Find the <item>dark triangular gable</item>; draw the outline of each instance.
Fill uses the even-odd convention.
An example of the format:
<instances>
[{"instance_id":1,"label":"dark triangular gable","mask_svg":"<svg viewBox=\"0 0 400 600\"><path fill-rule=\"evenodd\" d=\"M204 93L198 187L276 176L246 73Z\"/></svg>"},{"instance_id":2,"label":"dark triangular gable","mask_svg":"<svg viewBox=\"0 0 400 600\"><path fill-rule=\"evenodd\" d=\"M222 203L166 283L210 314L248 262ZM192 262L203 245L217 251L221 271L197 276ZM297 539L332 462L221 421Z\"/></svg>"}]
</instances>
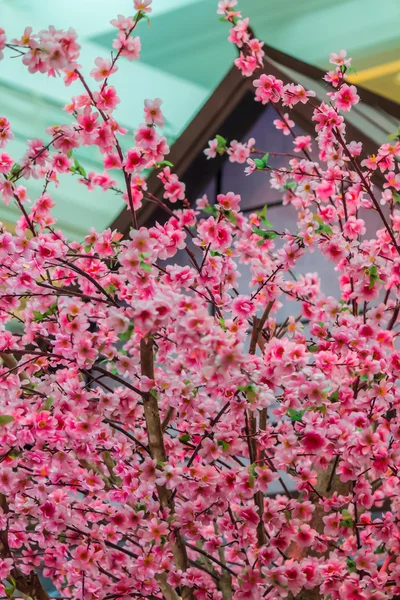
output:
<instances>
[{"instance_id":1,"label":"dark triangular gable","mask_svg":"<svg viewBox=\"0 0 400 600\"><path fill-rule=\"evenodd\" d=\"M210 179L216 176L226 156L221 157L208 161L203 152L209 141L219 134L230 140L240 140L257 120L265 109L263 105L254 101L253 78L245 79L236 67L232 67L226 76L172 147L168 159L174 166L173 170L186 185L187 198L194 201ZM263 72L274 75L285 83L296 82L296 71L299 80L305 77L321 85L324 71L275 49L267 46ZM393 101L382 97L358 85L359 92L363 103L388 115L394 121L400 120L400 105ZM375 153L378 143L362 130L347 120L347 138L362 142L364 155ZM311 120L313 107L299 103L290 112L291 117L308 134L314 135L314 126ZM131 221L128 209L124 209L111 225L112 229L117 229L126 236L129 232ZM155 204L145 201L137 216L139 225L143 225L151 221L157 208ZM148 178L148 189L155 196L162 197L162 185L155 170ZM377 177L378 185L382 178L378 172ZM290 68L290 76L286 73Z\"/></svg>"}]
</instances>

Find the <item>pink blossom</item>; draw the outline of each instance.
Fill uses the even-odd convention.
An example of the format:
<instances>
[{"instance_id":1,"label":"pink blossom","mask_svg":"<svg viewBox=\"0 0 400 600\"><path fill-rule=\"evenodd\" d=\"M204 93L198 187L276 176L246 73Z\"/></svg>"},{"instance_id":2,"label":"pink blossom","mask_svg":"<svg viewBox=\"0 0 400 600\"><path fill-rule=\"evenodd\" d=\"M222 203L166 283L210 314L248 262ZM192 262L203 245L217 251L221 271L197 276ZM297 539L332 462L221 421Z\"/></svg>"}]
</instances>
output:
<instances>
[{"instance_id":1,"label":"pink blossom","mask_svg":"<svg viewBox=\"0 0 400 600\"><path fill-rule=\"evenodd\" d=\"M95 59L96 68L93 69L90 74L97 81L101 81L107 78L111 75L116 72L118 68L116 65L112 65L111 61L108 59L103 59L100 57Z\"/></svg>"},{"instance_id":2,"label":"pink blossom","mask_svg":"<svg viewBox=\"0 0 400 600\"><path fill-rule=\"evenodd\" d=\"M238 295L233 301L231 305L231 309L234 316L245 317L250 316L255 313L255 308L254 304L248 296L242 295Z\"/></svg>"},{"instance_id":3,"label":"pink blossom","mask_svg":"<svg viewBox=\"0 0 400 600\"><path fill-rule=\"evenodd\" d=\"M268 76L263 73L260 78L254 81L253 84L256 89L256 94L255 99L263 104L267 104L270 100L273 102L278 102L281 96L283 88L283 82L271 75Z\"/></svg>"},{"instance_id":4,"label":"pink blossom","mask_svg":"<svg viewBox=\"0 0 400 600\"><path fill-rule=\"evenodd\" d=\"M3 59L4 56L3 51L5 47L6 43L6 36L5 32L3 28L0 28L0 60Z\"/></svg>"},{"instance_id":5,"label":"pink blossom","mask_svg":"<svg viewBox=\"0 0 400 600\"><path fill-rule=\"evenodd\" d=\"M342 50L338 53L330 53L330 60L329 62L338 66L344 66L342 65L349 67L351 64L351 59L346 59L347 54L345 50Z\"/></svg>"},{"instance_id":6,"label":"pink blossom","mask_svg":"<svg viewBox=\"0 0 400 600\"><path fill-rule=\"evenodd\" d=\"M124 32L120 31L117 38L113 43L113 48L115 48L121 55L126 57L129 61L138 60L140 57L141 46L141 42L139 37L135 37L127 36Z\"/></svg>"},{"instance_id":7,"label":"pink blossom","mask_svg":"<svg viewBox=\"0 0 400 600\"><path fill-rule=\"evenodd\" d=\"M150 99L145 100L145 106L144 110L146 123L150 124L154 123L156 125L160 127L164 127L165 120L160 107L163 101L158 98L154 100L148 100Z\"/></svg>"},{"instance_id":8,"label":"pink blossom","mask_svg":"<svg viewBox=\"0 0 400 600\"><path fill-rule=\"evenodd\" d=\"M310 97L315 97L315 92L311 91L306 91L302 85L298 84L288 84L282 88L281 92L282 98L282 102L283 106L288 106L292 108L299 102L304 104L308 103Z\"/></svg>"},{"instance_id":9,"label":"pink blossom","mask_svg":"<svg viewBox=\"0 0 400 600\"><path fill-rule=\"evenodd\" d=\"M0 559L0 577L2 580L7 579L8 575L9 576L10 572L13 568L13 559L11 558L6 558L4 559Z\"/></svg>"},{"instance_id":10,"label":"pink blossom","mask_svg":"<svg viewBox=\"0 0 400 600\"><path fill-rule=\"evenodd\" d=\"M14 136L11 130L11 126L9 121L4 117L0 117L0 148L3 148L8 142L14 138Z\"/></svg>"},{"instance_id":11,"label":"pink blossom","mask_svg":"<svg viewBox=\"0 0 400 600\"><path fill-rule=\"evenodd\" d=\"M350 216L347 220L344 226L344 231L346 235L349 239L356 239L360 235L365 235L366 231L365 223L363 219L357 219L353 216Z\"/></svg>"},{"instance_id":12,"label":"pink blossom","mask_svg":"<svg viewBox=\"0 0 400 600\"><path fill-rule=\"evenodd\" d=\"M259 62L256 56L250 55L244 55L243 52L240 52L239 58L235 59L234 63L237 68L241 71L242 75L246 77L250 77L259 66Z\"/></svg>"},{"instance_id":13,"label":"pink blossom","mask_svg":"<svg viewBox=\"0 0 400 600\"><path fill-rule=\"evenodd\" d=\"M113 86L104 86L100 92L95 92L94 96L97 108L100 110L107 112L112 112L120 102L115 89Z\"/></svg>"},{"instance_id":14,"label":"pink blossom","mask_svg":"<svg viewBox=\"0 0 400 600\"><path fill-rule=\"evenodd\" d=\"M359 102L360 98L357 94L357 88L353 85L349 86L345 83L340 89L334 96L336 107L340 110L346 111L346 112L350 111L351 107Z\"/></svg>"},{"instance_id":15,"label":"pink blossom","mask_svg":"<svg viewBox=\"0 0 400 600\"><path fill-rule=\"evenodd\" d=\"M154 127L149 126L145 125L141 125L135 132L135 140L138 145L146 151L153 150L156 148L158 141L158 135Z\"/></svg>"},{"instance_id":16,"label":"pink blossom","mask_svg":"<svg viewBox=\"0 0 400 600\"><path fill-rule=\"evenodd\" d=\"M5 153L1 153L0 156L0 173L5 174L7 174L11 169L13 164L13 160L12 159L9 155Z\"/></svg>"},{"instance_id":17,"label":"pink blossom","mask_svg":"<svg viewBox=\"0 0 400 600\"><path fill-rule=\"evenodd\" d=\"M226 194L218 194L217 198L218 203L226 210L239 210L239 204L241 199L240 195L233 192L229 192Z\"/></svg>"},{"instance_id":18,"label":"pink blossom","mask_svg":"<svg viewBox=\"0 0 400 600\"><path fill-rule=\"evenodd\" d=\"M297 136L294 141L295 146L294 149L295 152L300 152L304 150L309 151L311 151L311 136Z\"/></svg>"},{"instance_id":19,"label":"pink blossom","mask_svg":"<svg viewBox=\"0 0 400 600\"><path fill-rule=\"evenodd\" d=\"M289 113L285 113L284 116L284 120L276 119L273 122L275 126L278 130L282 130L283 135L289 135L290 133L290 128L293 128L295 124L289 117Z\"/></svg>"},{"instance_id":20,"label":"pink blossom","mask_svg":"<svg viewBox=\"0 0 400 600\"><path fill-rule=\"evenodd\" d=\"M149 13L153 10L150 6L152 2L152 0L134 0L134 7L136 11L141 11L145 13Z\"/></svg>"},{"instance_id":21,"label":"pink blossom","mask_svg":"<svg viewBox=\"0 0 400 600\"><path fill-rule=\"evenodd\" d=\"M133 148L128 150L126 158L124 162L125 172L132 173L136 171L141 171L145 166L147 162L143 154L138 148Z\"/></svg>"},{"instance_id":22,"label":"pink blossom","mask_svg":"<svg viewBox=\"0 0 400 600\"><path fill-rule=\"evenodd\" d=\"M204 153L207 157L207 159L215 158L217 154L217 149L219 144L217 139L213 139L208 142L208 148L204 150Z\"/></svg>"},{"instance_id":23,"label":"pink blossom","mask_svg":"<svg viewBox=\"0 0 400 600\"><path fill-rule=\"evenodd\" d=\"M301 442L306 452L313 452L320 451L325 445L325 440L318 432L308 431L303 437Z\"/></svg>"},{"instance_id":24,"label":"pink blossom","mask_svg":"<svg viewBox=\"0 0 400 600\"><path fill-rule=\"evenodd\" d=\"M111 24L116 28L123 31L127 31L131 30L134 26L135 22L133 17L124 17L123 15L119 14L116 18L110 21Z\"/></svg>"},{"instance_id":25,"label":"pink blossom","mask_svg":"<svg viewBox=\"0 0 400 600\"><path fill-rule=\"evenodd\" d=\"M231 12L237 4L237 0L219 0L217 14L221 14L223 15L227 12Z\"/></svg>"},{"instance_id":26,"label":"pink blossom","mask_svg":"<svg viewBox=\"0 0 400 600\"><path fill-rule=\"evenodd\" d=\"M250 138L250 139L246 144L240 143L235 140L231 141L229 148L227 149L227 153L229 157L230 162L236 162L242 165L248 159L250 155L251 149L254 145L255 141L254 138Z\"/></svg>"}]
</instances>

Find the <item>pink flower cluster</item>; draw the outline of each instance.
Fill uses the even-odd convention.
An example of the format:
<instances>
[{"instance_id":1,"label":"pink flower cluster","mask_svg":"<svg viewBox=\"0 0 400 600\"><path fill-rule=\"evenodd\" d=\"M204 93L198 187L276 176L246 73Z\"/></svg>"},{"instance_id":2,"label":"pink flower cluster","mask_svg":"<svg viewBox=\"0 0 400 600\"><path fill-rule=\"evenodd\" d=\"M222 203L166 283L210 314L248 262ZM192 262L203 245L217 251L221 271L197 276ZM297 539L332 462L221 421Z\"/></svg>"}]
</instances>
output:
<instances>
[{"instance_id":1,"label":"pink flower cluster","mask_svg":"<svg viewBox=\"0 0 400 600\"><path fill-rule=\"evenodd\" d=\"M77 41L77 34L71 27L68 31L58 30L52 26L47 30L43 30L36 34L32 34L32 27L27 27L20 39L13 39L11 44L28 49L21 61L27 66L30 73L46 73L50 76L54 76L62 72L70 72L75 70L79 66L77 63L79 56L80 47Z\"/></svg>"}]
</instances>

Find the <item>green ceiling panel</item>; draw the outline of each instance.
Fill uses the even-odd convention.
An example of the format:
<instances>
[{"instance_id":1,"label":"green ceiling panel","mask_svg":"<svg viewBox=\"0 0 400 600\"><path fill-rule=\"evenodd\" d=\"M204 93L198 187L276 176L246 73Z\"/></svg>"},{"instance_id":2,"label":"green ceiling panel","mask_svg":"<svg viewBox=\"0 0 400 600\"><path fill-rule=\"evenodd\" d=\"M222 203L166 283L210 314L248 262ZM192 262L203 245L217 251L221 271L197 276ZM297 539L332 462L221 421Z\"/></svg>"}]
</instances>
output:
<instances>
[{"instance_id":1,"label":"green ceiling panel","mask_svg":"<svg viewBox=\"0 0 400 600\"><path fill-rule=\"evenodd\" d=\"M132 132L142 119L143 99L161 97L167 121L166 134L171 141L180 134L231 66L237 50L227 41L229 26L218 19L216 12L217 0L154 0L150 29L142 22L137 30L142 40L141 62L130 63L123 58L112 80L122 98L115 117L131 131L122 142L124 147L133 144ZM400 43L400 0L313 0L239 0L239 7L250 19L256 35L270 45L311 63L326 67L329 52L346 48L353 57L356 72L384 63L398 64ZM116 31L108 22L118 14L131 15L133 0L0 0L0 22L11 38L19 36L25 25L31 25L37 31L53 24L57 27L74 27L78 32L82 48L81 61L85 75L89 73L97 56L108 56ZM79 81L66 90L61 81L38 74L31 77L19 60L6 58L0 65L0 112L11 120L15 138L9 149L16 161L24 153L24 139L39 137L46 139L45 128L52 124L69 122L70 117L61 110L71 96L83 92ZM65 177L58 189L51 192L57 203L55 211L60 225L70 237L81 238L90 226L106 227L120 211L123 203L115 194L96 191L91 194L71 177ZM363 85L392 98L400 98L400 79L397 72L385 73L372 80L364 80ZM102 171L101 157L95 148L79 149L78 158L87 170ZM0 205L0 220L16 220L17 209ZM39 182L30 179L25 185L32 200L40 194Z\"/></svg>"}]
</instances>

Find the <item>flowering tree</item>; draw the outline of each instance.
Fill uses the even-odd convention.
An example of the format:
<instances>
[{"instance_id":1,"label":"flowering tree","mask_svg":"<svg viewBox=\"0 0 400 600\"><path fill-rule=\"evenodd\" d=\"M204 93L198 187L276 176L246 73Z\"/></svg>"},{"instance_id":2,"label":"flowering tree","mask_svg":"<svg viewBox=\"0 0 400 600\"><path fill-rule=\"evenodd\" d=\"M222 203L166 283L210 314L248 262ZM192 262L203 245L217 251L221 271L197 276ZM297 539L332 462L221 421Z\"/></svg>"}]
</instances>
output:
<instances>
[{"instance_id":1,"label":"flowering tree","mask_svg":"<svg viewBox=\"0 0 400 600\"><path fill-rule=\"evenodd\" d=\"M113 117L119 97L110 80L120 59L139 59L140 41L135 32L151 10L151 0L135 0L136 16L112 20L117 32L111 59L97 58L89 83L80 72L78 38L73 30L24 31L20 39L8 41L0 29L0 48L19 54L30 72L64 76L66 85L80 79L83 93L66 106L69 123L48 129L49 140L29 139L25 155L17 161L5 151L0 152L1 194L4 203L15 202L22 212L13 235L2 227L0 237L0 404L0 596L48 599L41 577L50 578L62 597L96 600L127 599L274 599L389 600L400 594L400 392L396 382L400 371L400 354L395 345L400 303L400 213L396 210L400 181L396 161L400 156L399 139L383 144L374 156L363 156L361 143L347 140L343 114L359 101L356 89L345 82L350 62L344 51L330 56L334 69L325 75L331 91L320 105L301 85L286 85L263 71L263 49L232 0L220 0L217 11L231 26L229 39L241 50L236 63L245 76L254 76L255 100L277 109L276 127L293 138L294 152L280 170L268 166L268 153L255 150L254 141L229 143L219 136L208 144L207 157L227 153L231 161L248 164L246 172L270 172L271 184L298 213L297 231L279 231L267 220L265 210L246 219L240 211L240 196L226 189L212 206L205 197L192 204L167 160L168 144L159 132L164 122L159 100L145 100L144 123L135 130L133 146L123 153L119 139L129 134ZM68 172L88 188L119 189L110 172L120 170L125 186L120 192L130 210L133 225L127 240L115 231L90 231L83 242L67 240L55 224L51 191L61 174ZM292 269L304 252L320 252L335 266L341 298L325 297L316 273L292 278ZM316 136L295 136L289 110L299 102L312 104ZM104 173L87 173L73 156L79 146L97 146L104 160ZM166 223L138 229L136 211L147 201L165 209ZM142 170L156 168L165 190L161 199L148 192ZM239 295L236 281L244 264L252 272L249 293ZM7 117L0 118L0 144L2 149L13 136ZM382 221L378 231L368 232L363 215L371 211ZM29 201L30 178L43 179L43 194ZM285 301L292 301L292 317L280 322L279 310ZM386 178L383 192L373 184L377 169ZM174 265L176 253L184 254L187 260ZM6 326L18 320L19 334ZM274 496L269 493L272 482L281 490Z\"/></svg>"}]
</instances>

